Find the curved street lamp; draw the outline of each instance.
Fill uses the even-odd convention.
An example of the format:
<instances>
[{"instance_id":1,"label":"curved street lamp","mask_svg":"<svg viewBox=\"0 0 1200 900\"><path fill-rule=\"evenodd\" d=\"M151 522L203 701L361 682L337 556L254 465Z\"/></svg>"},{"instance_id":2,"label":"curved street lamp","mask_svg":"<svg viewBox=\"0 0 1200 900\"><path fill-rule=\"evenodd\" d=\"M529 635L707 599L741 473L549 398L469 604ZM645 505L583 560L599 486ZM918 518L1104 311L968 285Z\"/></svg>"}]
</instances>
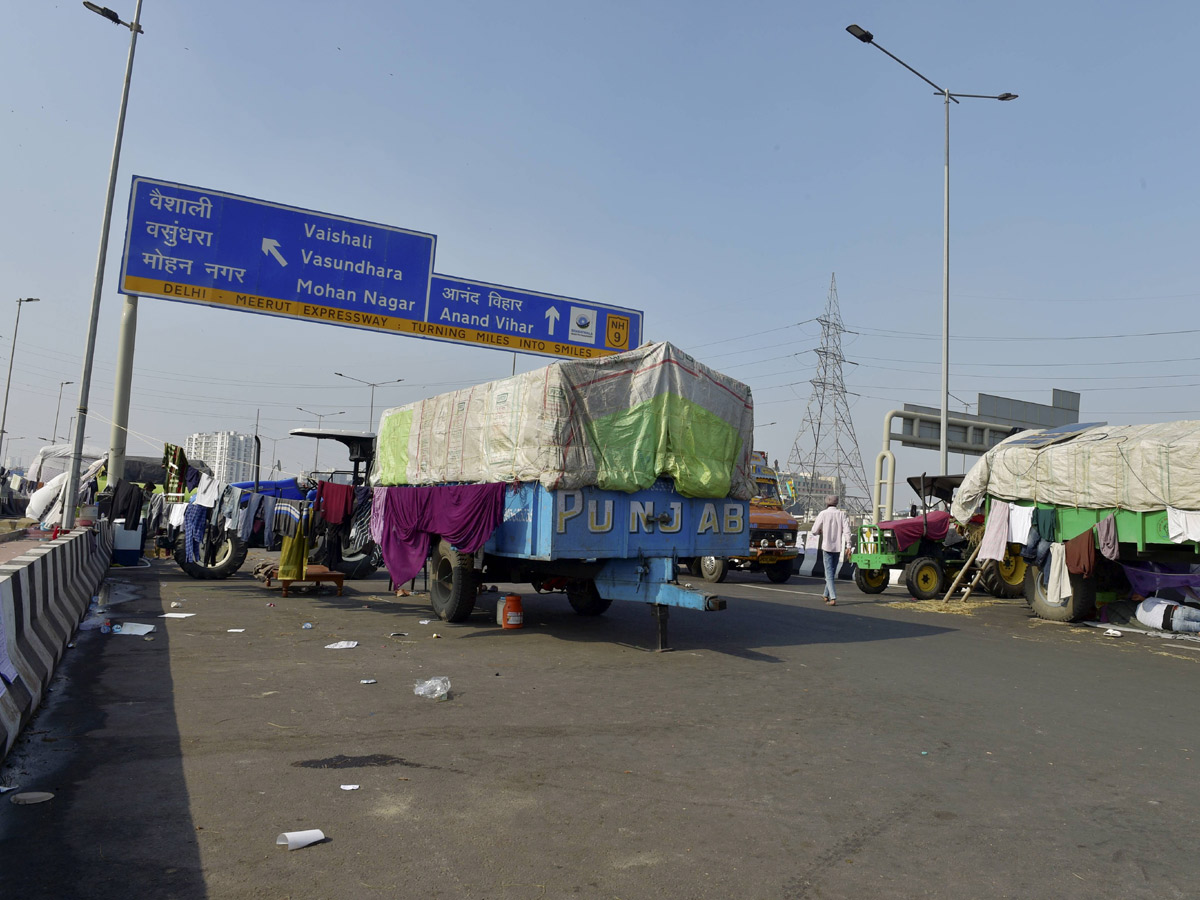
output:
<instances>
[{"instance_id":1,"label":"curved street lamp","mask_svg":"<svg viewBox=\"0 0 1200 900\"><path fill-rule=\"evenodd\" d=\"M318 432L321 428L322 418L345 414L345 411L341 411L321 414L298 407L296 407L297 410L316 417L318 422ZM314 472L318 467L319 451L320 441L319 439L315 441L317 448L314 454Z\"/></svg>"},{"instance_id":2,"label":"curved street lamp","mask_svg":"<svg viewBox=\"0 0 1200 900\"><path fill-rule=\"evenodd\" d=\"M369 386L371 390L370 409L368 427L370 429L374 428L373 408L374 404L374 392L376 387L401 382L405 379L400 378L380 383L373 383L350 376L335 371L335 375L341 377Z\"/></svg>"},{"instance_id":3,"label":"curved street lamp","mask_svg":"<svg viewBox=\"0 0 1200 900\"><path fill-rule=\"evenodd\" d=\"M945 163L944 188L943 280L941 392L940 445L940 474L948 475L948 443L949 391L948 387L949 367L949 169L950 102L958 103L960 98L991 99L1001 101L1010 101L1017 98L1017 94L1007 92L996 95L983 95L952 92L937 85L918 71L876 43L873 34L853 23L845 30L861 42L872 45L931 86L943 97L945 105Z\"/></svg>"}]
</instances>

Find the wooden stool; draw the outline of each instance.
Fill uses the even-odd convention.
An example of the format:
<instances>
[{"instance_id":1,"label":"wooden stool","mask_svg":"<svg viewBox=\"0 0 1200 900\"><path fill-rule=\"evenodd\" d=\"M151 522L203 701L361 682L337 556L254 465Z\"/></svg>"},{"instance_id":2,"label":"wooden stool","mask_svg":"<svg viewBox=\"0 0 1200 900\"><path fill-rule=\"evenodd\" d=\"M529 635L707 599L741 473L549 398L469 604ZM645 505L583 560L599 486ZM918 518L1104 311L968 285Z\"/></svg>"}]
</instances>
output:
<instances>
[{"instance_id":1,"label":"wooden stool","mask_svg":"<svg viewBox=\"0 0 1200 900\"><path fill-rule=\"evenodd\" d=\"M304 578L298 579L286 579L278 578L278 570L268 573L266 584L270 588L272 579L276 579L280 581L282 588L282 596L287 598L289 586L293 583L303 583L310 582L316 584L324 582L330 582L336 584L338 596L342 596L345 576L342 572L332 571L328 567L320 565L307 565Z\"/></svg>"}]
</instances>

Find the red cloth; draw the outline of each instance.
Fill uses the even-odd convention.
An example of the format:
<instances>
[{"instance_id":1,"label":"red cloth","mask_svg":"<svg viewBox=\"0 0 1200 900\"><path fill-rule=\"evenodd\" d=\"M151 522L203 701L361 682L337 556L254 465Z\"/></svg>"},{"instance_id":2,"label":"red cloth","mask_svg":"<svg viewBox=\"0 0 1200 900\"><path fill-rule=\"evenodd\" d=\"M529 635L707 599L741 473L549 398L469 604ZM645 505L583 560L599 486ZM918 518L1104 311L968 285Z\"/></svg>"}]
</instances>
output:
<instances>
[{"instance_id":1,"label":"red cloth","mask_svg":"<svg viewBox=\"0 0 1200 900\"><path fill-rule=\"evenodd\" d=\"M1092 528L1069 540L1065 544L1065 562L1069 573L1089 577L1093 574L1095 567L1095 545Z\"/></svg>"},{"instance_id":2,"label":"red cloth","mask_svg":"<svg viewBox=\"0 0 1200 900\"><path fill-rule=\"evenodd\" d=\"M354 496L354 486L319 481L314 504L315 509L323 513L326 521L330 524L336 525L350 517L352 509Z\"/></svg>"},{"instance_id":3,"label":"red cloth","mask_svg":"<svg viewBox=\"0 0 1200 900\"><path fill-rule=\"evenodd\" d=\"M949 512L942 510L936 510L924 516L881 522L879 528L893 531L896 538L898 551L902 551L923 537L938 541L944 539L947 535L951 518Z\"/></svg>"},{"instance_id":4,"label":"red cloth","mask_svg":"<svg viewBox=\"0 0 1200 900\"><path fill-rule=\"evenodd\" d=\"M503 520L506 485L502 483L387 488L382 513L382 534L376 536L389 575L397 586L412 579L421 569L430 550L430 538L436 535L446 540L455 548L466 553L474 553L483 547L494 530Z\"/></svg>"}]
</instances>

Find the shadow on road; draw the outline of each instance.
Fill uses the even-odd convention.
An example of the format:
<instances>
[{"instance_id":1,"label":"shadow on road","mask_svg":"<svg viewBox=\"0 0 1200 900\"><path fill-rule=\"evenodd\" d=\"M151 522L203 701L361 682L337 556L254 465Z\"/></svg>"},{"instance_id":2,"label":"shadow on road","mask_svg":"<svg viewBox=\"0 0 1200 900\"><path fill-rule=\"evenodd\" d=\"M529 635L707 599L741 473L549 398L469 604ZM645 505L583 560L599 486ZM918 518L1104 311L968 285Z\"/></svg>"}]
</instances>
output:
<instances>
[{"instance_id":1,"label":"shadow on road","mask_svg":"<svg viewBox=\"0 0 1200 900\"><path fill-rule=\"evenodd\" d=\"M149 641L139 636L80 630L63 660L47 698L0 769L0 782L29 791L51 791L54 799L31 807L0 803L0 894L26 898L124 898L129 896L199 898L207 896L183 768L167 630L160 626ZM163 569L111 570L110 577L119 583L112 599L130 598L107 609L110 619L156 624L163 607L157 579Z\"/></svg>"}]
</instances>

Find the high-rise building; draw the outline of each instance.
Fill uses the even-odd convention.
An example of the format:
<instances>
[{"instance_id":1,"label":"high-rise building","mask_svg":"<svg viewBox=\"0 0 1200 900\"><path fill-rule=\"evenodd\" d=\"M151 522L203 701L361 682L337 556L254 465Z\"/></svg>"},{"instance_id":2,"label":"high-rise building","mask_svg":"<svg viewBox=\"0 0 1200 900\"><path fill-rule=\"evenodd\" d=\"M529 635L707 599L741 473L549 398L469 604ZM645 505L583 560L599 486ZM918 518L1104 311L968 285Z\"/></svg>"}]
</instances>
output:
<instances>
[{"instance_id":1,"label":"high-rise building","mask_svg":"<svg viewBox=\"0 0 1200 900\"><path fill-rule=\"evenodd\" d=\"M184 450L188 460L201 460L208 465L217 480L232 483L252 480L254 475L254 440L252 435L241 434L231 431L193 434L186 439Z\"/></svg>"}]
</instances>

